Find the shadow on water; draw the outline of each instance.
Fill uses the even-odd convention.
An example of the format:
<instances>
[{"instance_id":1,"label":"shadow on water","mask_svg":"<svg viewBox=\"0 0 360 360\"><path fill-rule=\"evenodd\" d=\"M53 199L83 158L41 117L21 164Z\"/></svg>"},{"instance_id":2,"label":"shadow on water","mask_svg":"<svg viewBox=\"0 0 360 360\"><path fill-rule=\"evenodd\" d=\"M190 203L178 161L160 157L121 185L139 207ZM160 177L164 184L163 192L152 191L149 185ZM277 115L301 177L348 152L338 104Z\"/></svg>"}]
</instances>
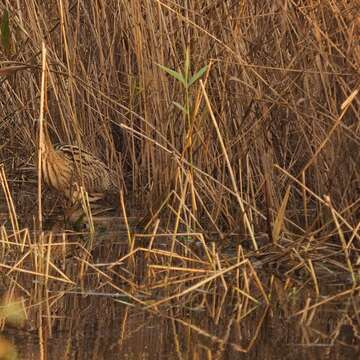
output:
<instances>
[{"instance_id":1,"label":"shadow on water","mask_svg":"<svg viewBox=\"0 0 360 360\"><path fill-rule=\"evenodd\" d=\"M189 292L185 290L198 283L195 269L200 272L201 268L192 266L192 278L185 279L180 270L166 278L166 268L160 258L168 247L165 240L156 247L157 253L151 254L134 251L134 257L127 258L128 251L127 234L116 232L116 235L105 233L96 236L94 249L91 257L77 242L90 240L84 237L73 242L72 255L56 260L56 265L68 279L77 279L72 283L47 280L46 287L44 280L25 273L16 277L17 291L21 283L22 290L30 296L26 303L28 319L19 329L5 326L4 335L16 345L19 359L260 359L320 359L356 358L359 354L359 311L360 303L358 294L338 297L331 301L325 301L327 292L334 293L334 288L322 289L322 297L314 297L313 290L305 285L297 285L268 273L263 269L258 271L268 298L264 300L263 290L251 280L252 274L241 268L242 274L234 273L227 275L240 278L229 288L224 283L225 279L217 279ZM144 248L149 243L141 238L134 248ZM181 261L190 257L188 253L183 253ZM337 284L339 293L346 289Z\"/></svg>"}]
</instances>

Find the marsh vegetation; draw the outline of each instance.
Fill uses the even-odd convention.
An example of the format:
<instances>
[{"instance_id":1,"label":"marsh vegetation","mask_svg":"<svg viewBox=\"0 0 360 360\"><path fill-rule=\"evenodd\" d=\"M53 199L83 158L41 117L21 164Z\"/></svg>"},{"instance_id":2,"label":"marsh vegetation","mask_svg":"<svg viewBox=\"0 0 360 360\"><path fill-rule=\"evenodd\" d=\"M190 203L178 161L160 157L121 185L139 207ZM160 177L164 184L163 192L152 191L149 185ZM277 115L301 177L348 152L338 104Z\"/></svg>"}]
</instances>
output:
<instances>
[{"instance_id":1,"label":"marsh vegetation","mask_svg":"<svg viewBox=\"0 0 360 360\"><path fill-rule=\"evenodd\" d=\"M207 0L185 1L150 0L46 1L31 0L24 2L3 1L0 5L1 20L0 81L0 287L5 308L15 308L17 322L12 323L7 312L1 311L4 336L13 339L20 358L81 358L112 359L135 358L224 359L239 356L246 358L307 358L311 356L352 356L359 352L360 144L359 72L360 68L360 4L356 1L219 1ZM46 120L52 142L72 144L89 151L111 168L121 191L115 196L117 206L104 213L91 207L83 191L81 224L64 222L63 195L42 184L38 165L40 119ZM14 359L17 353L5 338L0 339L0 358L8 348Z\"/></svg>"}]
</instances>

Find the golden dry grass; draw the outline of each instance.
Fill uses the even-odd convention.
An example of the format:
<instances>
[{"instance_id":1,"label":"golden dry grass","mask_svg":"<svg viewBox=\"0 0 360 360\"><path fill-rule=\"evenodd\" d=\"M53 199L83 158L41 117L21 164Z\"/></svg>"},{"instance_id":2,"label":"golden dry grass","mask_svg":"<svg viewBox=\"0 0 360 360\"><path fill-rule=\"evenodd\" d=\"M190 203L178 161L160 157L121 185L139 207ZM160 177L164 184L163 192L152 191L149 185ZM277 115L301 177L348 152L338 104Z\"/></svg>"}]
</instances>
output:
<instances>
[{"instance_id":1,"label":"golden dry grass","mask_svg":"<svg viewBox=\"0 0 360 360\"><path fill-rule=\"evenodd\" d=\"M286 293L314 291L308 301L293 312L309 325L313 310L330 301L348 297L359 290L360 198L360 123L359 94L360 32L359 3L344 1L247 1L237 2L144 0L120 1L108 0L80 2L30 0L20 8L10 3L2 3L0 11L8 10L10 31L7 45L1 48L0 153L4 219L1 224L1 266L6 272L7 285L18 289L27 300L29 308L37 307L51 314L51 307L57 300L50 297L48 289L59 285L64 293L74 286L87 289L87 278L96 279L94 288L125 296L125 303L155 311L176 302L183 306L202 304L217 291L232 291L238 305L236 320L248 316L260 303L268 305L274 291L274 278L281 277ZM113 251L110 243L97 249L94 233L85 245L79 234L37 232L43 212L39 197L43 198L48 213L55 202L46 189L36 196L37 172L28 170L36 161L38 119L41 113L41 58L43 41L47 51L48 75L48 107L45 111L54 140L76 144L92 151L125 177L126 189L118 197L126 232L109 236L116 244L120 237L126 241L126 250L120 247ZM146 227L140 231L129 221L130 199L136 193L136 202L151 213L141 222ZM54 248L62 248L60 258L75 252L75 273L62 269L53 257ZM187 79L207 64L206 72L189 87L165 69L173 69ZM343 286L329 292L326 286L331 280ZM327 293L328 297L319 301L316 296ZM239 350L247 352L252 342ZM103 254L99 264L95 254Z\"/></svg>"}]
</instances>

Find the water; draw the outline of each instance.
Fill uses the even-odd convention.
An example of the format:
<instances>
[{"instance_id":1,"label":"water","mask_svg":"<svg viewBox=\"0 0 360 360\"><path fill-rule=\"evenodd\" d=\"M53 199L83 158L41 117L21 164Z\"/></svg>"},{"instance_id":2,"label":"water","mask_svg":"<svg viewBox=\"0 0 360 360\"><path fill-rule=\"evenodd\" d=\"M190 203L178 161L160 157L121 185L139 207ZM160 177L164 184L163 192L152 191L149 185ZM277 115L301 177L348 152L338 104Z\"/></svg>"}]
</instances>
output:
<instances>
[{"instance_id":1,"label":"water","mask_svg":"<svg viewBox=\"0 0 360 360\"><path fill-rule=\"evenodd\" d=\"M301 324L301 316L293 316L303 299L286 301L274 298L270 306L260 305L253 308L250 314L241 318L239 314L241 306L230 293L206 296L207 302L200 306L191 308L182 306L180 301L165 306L158 312L145 311L140 307L127 306L117 301L126 299L97 295L81 295L73 293L61 297L59 301L50 306L51 319L48 318L46 308L42 307L42 326L38 329L6 329L5 334L16 346L20 359L260 359L356 359L359 353L359 327L358 316L354 311L359 305L359 298L349 299L322 307ZM193 305L198 302L194 298Z\"/></svg>"},{"instance_id":2,"label":"water","mask_svg":"<svg viewBox=\"0 0 360 360\"><path fill-rule=\"evenodd\" d=\"M341 284L321 283L321 297L317 297L310 281L288 281L274 275L251 260L255 266L269 300L267 304L248 267L240 267L240 281L235 280L236 272L223 275L228 286L226 290L220 277L179 297L175 297L156 308L145 307L172 295L180 293L202 280L194 270L205 271L204 278L212 274L212 269L205 264L173 258L171 266L179 268L169 272L169 283L165 286L166 266L170 258L159 252L170 250L172 236L156 238L152 246L158 253L150 255L145 252L138 252L131 261L126 260L111 269L109 265L129 252L127 232L119 228L120 220L111 219L112 233L107 225L92 239L87 235L67 235L67 252L58 256L52 251L52 258L55 266L73 280L75 284L67 284L52 279L44 286L44 277L12 271L11 282L3 284L2 292L13 289L17 299L23 299L29 318L20 329L5 325L2 336L14 343L19 359L239 359L359 359L360 330L359 301L358 290L353 296L349 293L302 314L298 312L321 301L333 294L338 294L351 287L348 281ZM174 248L174 254L202 261L205 257L199 246L193 246L187 236L179 236ZM14 264L23 256L10 248L1 263ZM18 267L25 269L34 269L35 255L31 253ZM145 248L149 246L150 238L136 240L134 248ZM94 241L90 257L86 250L90 240ZM60 236L52 238L52 243L60 242L64 239ZM193 269L194 273L181 271L182 267ZM50 269L53 276L62 277L54 269Z\"/></svg>"}]
</instances>

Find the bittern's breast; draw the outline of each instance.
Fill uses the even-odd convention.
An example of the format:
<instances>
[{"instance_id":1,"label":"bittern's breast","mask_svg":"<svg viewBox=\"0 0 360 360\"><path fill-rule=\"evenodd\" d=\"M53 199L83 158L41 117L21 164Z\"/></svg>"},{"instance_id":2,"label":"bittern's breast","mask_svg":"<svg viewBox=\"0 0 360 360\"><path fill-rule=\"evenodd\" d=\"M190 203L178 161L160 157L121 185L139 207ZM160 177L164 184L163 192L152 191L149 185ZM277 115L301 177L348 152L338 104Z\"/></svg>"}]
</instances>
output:
<instances>
[{"instance_id":1,"label":"bittern's breast","mask_svg":"<svg viewBox=\"0 0 360 360\"><path fill-rule=\"evenodd\" d=\"M107 192L112 189L112 182L110 176L110 172L108 168L100 159L88 152L79 149L78 147L69 145L62 145L54 148L50 151L44 152L42 165L43 171L43 175L45 182L58 191L63 193L67 198L75 202L80 200L80 185L89 193L89 198L98 199L102 197Z\"/></svg>"}]
</instances>

